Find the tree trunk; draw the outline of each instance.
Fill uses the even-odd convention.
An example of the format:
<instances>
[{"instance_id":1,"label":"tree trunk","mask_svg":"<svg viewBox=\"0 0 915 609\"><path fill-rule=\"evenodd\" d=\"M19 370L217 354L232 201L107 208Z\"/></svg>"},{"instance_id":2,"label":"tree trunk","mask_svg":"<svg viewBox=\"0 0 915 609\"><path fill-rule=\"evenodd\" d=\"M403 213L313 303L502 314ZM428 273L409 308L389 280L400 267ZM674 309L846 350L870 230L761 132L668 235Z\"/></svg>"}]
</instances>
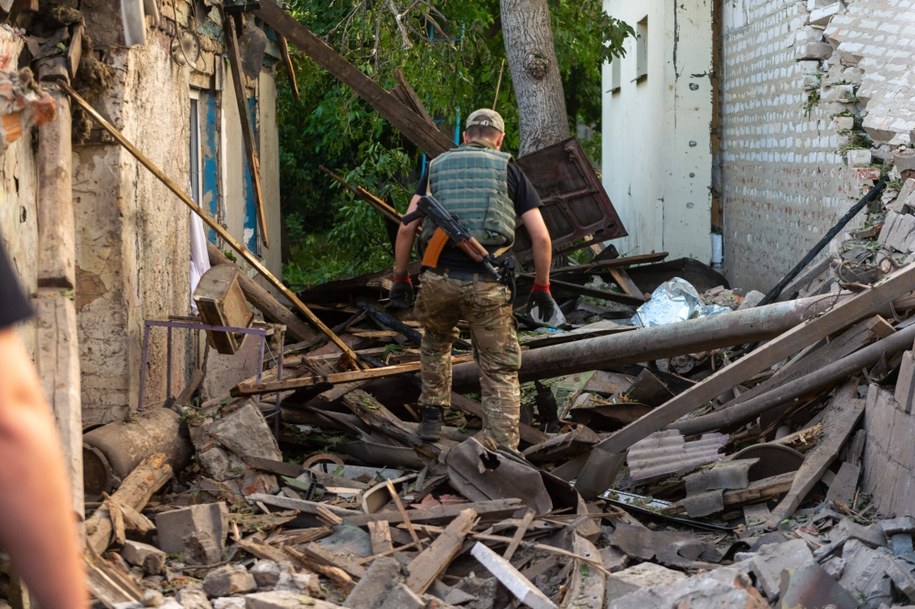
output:
<instances>
[{"instance_id":1,"label":"tree trunk","mask_svg":"<svg viewBox=\"0 0 915 609\"><path fill-rule=\"evenodd\" d=\"M536 151L570 137L567 109L554 46L547 0L500 0L500 7L504 42L520 117L520 156Z\"/></svg>"}]
</instances>

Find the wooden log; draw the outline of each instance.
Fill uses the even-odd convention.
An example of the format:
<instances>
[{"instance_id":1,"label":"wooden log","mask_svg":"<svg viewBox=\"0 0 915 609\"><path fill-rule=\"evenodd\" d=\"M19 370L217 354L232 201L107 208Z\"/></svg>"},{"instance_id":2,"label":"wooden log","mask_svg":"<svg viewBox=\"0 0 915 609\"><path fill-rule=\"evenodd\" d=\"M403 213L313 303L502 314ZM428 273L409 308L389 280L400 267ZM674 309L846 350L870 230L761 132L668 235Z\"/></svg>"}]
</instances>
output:
<instances>
[{"instance_id":1,"label":"wooden log","mask_svg":"<svg viewBox=\"0 0 915 609\"><path fill-rule=\"evenodd\" d=\"M123 480L148 456L157 453L164 453L174 471L179 471L190 462L193 450L186 426L179 414L169 408L162 407L145 410L126 422L111 423L87 432L83 437L84 486L86 495L100 498L102 494L111 491L118 481Z\"/></svg>"},{"instance_id":2,"label":"wooden log","mask_svg":"<svg viewBox=\"0 0 915 609\"><path fill-rule=\"evenodd\" d=\"M915 289L915 263L906 266L874 287L844 300L822 315L812 319L805 313L801 313L801 318L810 320L785 332L749 354L725 367L604 440L593 448L576 481L576 489L586 498L594 497L608 488L618 471L618 467L607 467L609 455L620 455L631 445L775 363L795 354L802 348L842 329L864 317L872 315L897 298ZM744 312L736 311L706 318L712 320ZM776 304L754 308L748 311L763 311ZM818 302L835 303L833 298L819 298ZM649 328L620 336L637 336ZM792 301L795 306L802 301Z\"/></svg>"},{"instance_id":3,"label":"wooden log","mask_svg":"<svg viewBox=\"0 0 915 609\"><path fill-rule=\"evenodd\" d=\"M287 334L299 341L313 341L317 335L307 324L296 316L290 309L283 305L266 289L260 285L245 273L239 273L239 283L248 301L262 313L268 320L285 325ZM214 244L207 242L208 257L211 265L228 264L234 264Z\"/></svg>"},{"instance_id":4,"label":"wooden log","mask_svg":"<svg viewBox=\"0 0 915 609\"><path fill-rule=\"evenodd\" d=\"M123 481L119 488L106 502L116 503L129 506L138 511L142 510L152 497L173 475L172 467L168 464L166 454L156 453L144 459ZM114 529L108 508L104 503L86 521L87 544L97 553L101 554L107 549Z\"/></svg>"},{"instance_id":5,"label":"wooden log","mask_svg":"<svg viewBox=\"0 0 915 609\"><path fill-rule=\"evenodd\" d=\"M441 573L445 571L461 548L467 533L471 531L478 520L478 516L471 507L462 511L433 542L407 565L408 576L405 582L408 588L419 594L423 594Z\"/></svg>"}]
</instances>

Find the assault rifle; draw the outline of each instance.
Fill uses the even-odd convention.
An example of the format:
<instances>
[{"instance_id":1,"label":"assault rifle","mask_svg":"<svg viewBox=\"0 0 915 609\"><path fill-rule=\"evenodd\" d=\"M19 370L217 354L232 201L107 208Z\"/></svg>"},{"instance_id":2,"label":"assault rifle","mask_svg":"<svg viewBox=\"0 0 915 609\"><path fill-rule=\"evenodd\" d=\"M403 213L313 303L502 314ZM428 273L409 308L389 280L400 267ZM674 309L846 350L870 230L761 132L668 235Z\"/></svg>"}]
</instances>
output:
<instances>
[{"instance_id":1,"label":"assault rifle","mask_svg":"<svg viewBox=\"0 0 915 609\"><path fill-rule=\"evenodd\" d=\"M508 260L500 263L457 219L454 215L447 211L433 195L429 194L420 198L416 210L402 217L401 222L407 224L420 217L427 217L435 224L436 228L424 252L422 262L423 266L436 267L442 250L450 239L456 246L474 261L482 264L493 277L500 282L510 286L513 282L513 270Z\"/></svg>"}]
</instances>

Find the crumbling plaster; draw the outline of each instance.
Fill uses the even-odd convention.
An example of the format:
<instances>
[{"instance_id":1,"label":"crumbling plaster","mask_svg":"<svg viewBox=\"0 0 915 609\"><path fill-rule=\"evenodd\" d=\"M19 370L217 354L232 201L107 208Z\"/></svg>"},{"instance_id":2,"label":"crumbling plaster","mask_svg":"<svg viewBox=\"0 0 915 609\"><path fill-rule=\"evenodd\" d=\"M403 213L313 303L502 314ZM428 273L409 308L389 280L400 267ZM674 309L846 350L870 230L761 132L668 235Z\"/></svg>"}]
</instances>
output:
<instances>
[{"instance_id":1,"label":"crumbling plaster","mask_svg":"<svg viewBox=\"0 0 915 609\"><path fill-rule=\"evenodd\" d=\"M189 314L189 210L151 173L117 143L91 143L77 148L77 160L74 171L77 223L78 304L83 386L84 423L88 425L122 419L136 405L144 320ZM109 51L109 63L115 70L115 78L106 94L92 102L154 163L178 184L188 183L187 106L188 72L172 62L168 53L170 38L154 32L145 47ZM166 332L153 332L150 336L146 389L150 404L165 399ZM184 378L186 351L177 333L171 364L175 378Z\"/></svg>"}]
</instances>

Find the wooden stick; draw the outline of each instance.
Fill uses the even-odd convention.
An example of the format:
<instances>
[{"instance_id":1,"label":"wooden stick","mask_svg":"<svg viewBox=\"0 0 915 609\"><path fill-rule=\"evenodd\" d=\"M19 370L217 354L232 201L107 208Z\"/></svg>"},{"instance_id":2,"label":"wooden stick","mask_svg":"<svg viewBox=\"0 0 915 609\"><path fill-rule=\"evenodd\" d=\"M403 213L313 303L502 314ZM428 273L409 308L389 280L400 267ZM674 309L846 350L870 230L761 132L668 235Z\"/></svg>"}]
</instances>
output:
<instances>
[{"instance_id":1,"label":"wooden stick","mask_svg":"<svg viewBox=\"0 0 915 609\"><path fill-rule=\"evenodd\" d=\"M503 558L510 561L514 553L520 544L528 528L533 520L535 515L534 510L527 510L519 524L508 546L503 554Z\"/></svg>"},{"instance_id":2,"label":"wooden stick","mask_svg":"<svg viewBox=\"0 0 915 609\"><path fill-rule=\"evenodd\" d=\"M141 152L74 90L66 83L59 80L58 84L104 129L111 135L180 199L276 289L288 299L317 327L346 354L352 364L358 368L360 364L356 354L337 336L286 286L267 269L243 244L238 241L209 214L197 204Z\"/></svg>"},{"instance_id":3,"label":"wooden stick","mask_svg":"<svg viewBox=\"0 0 915 609\"><path fill-rule=\"evenodd\" d=\"M386 482L388 490L397 509L403 519L403 524L407 529L415 545L421 550L423 549L423 545L420 540L412 523L394 486L389 478Z\"/></svg>"}]
</instances>

